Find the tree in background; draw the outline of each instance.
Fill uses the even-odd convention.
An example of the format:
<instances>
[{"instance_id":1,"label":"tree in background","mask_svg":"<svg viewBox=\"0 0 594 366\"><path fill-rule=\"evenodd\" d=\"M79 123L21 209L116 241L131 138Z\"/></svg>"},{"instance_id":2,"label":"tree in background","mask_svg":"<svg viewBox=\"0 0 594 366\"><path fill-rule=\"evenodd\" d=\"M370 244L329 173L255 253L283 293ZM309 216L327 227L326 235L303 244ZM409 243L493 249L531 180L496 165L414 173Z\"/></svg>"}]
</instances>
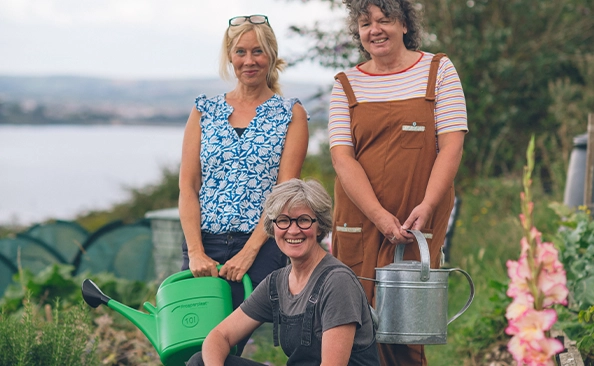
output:
<instances>
[{"instance_id":1,"label":"tree in background","mask_svg":"<svg viewBox=\"0 0 594 366\"><path fill-rule=\"evenodd\" d=\"M587 112L594 111L593 89L594 85L594 5L592 0L516 0L506 1L472 0L424 0L417 4L424 13L425 31L422 49L431 52L444 52L452 59L461 78L466 97L470 132L465 141L465 154L460 176L480 177L504 175L512 171L521 171L522 151L531 134L539 136L536 143L541 178L558 188L564 181L568 157L572 147L572 140L575 135L586 131ZM312 41L310 49L293 61L314 60L327 67L342 68L353 66L360 59L344 24L323 24L319 22L311 27L290 26L291 31ZM340 0L301 0L302 2L322 1L346 17L346 9Z\"/></svg>"}]
</instances>

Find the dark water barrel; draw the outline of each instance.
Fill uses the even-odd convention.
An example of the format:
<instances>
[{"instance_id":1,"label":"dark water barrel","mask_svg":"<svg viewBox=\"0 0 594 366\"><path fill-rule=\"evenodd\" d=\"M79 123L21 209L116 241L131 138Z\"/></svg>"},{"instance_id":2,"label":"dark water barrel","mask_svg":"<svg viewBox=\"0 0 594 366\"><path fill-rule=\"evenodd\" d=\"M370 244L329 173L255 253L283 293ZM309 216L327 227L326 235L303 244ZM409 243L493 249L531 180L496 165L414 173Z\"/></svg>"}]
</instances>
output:
<instances>
[{"instance_id":1,"label":"dark water barrel","mask_svg":"<svg viewBox=\"0 0 594 366\"><path fill-rule=\"evenodd\" d=\"M570 156L569 164L565 189L564 194L564 204L573 208L580 206L584 204L584 189L587 158L587 150L588 136L586 132L585 134L574 137L574 146Z\"/></svg>"}]
</instances>

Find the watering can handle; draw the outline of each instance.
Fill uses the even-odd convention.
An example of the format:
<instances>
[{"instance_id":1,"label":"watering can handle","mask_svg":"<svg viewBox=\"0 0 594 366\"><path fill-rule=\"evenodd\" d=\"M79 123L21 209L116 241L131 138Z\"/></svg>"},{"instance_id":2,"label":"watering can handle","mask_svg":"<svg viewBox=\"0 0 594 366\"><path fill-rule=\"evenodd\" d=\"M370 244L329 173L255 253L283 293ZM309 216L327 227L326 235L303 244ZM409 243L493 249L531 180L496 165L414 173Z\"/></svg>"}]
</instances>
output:
<instances>
[{"instance_id":1,"label":"watering can handle","mask_svg":"<svg viewBox=\"0 0 594 366\"><path fill-rule=\"evenodd\" d=\"M429 275L430 267L430 254L427 242L424 236L421 231L417 230L408 230L406 231L414 235L418 244L420 252L421 260L421 281L425 282L429 280L430 274ZM406 244L398 244L396 248L394 256L394 261L395 263L403 260L403 256Z\"/></svg>"},{"instance_id":2,"label":"watering can handle","mask_svg":"<svg viewBox=\"0 0 594 366\"><path fill-rule=\"evenodd\" d=\"M449 270L452 272L454 271L458 271L462 273L467 279L469 283L470 287L470 295L467 302L461 310L450 319L449 319L447 324L449 325L450 323L456 319L466 311L471 304L474 298L475 293L475 289L474 284L469 274L465 271L461 269L457 268L453 268Z\"/></svg>"},{"instance_id":3,"label":"watering can handle","mask_svg":"<svg viewBox=\"0 0 594 366\"><path fill-rule=\"evenodd\" d=\"M195 278L191 271L189 269L174 274L170 276L163 281L161 285L162 286L175 282L187 279ZM253 286L250 278L247 273L243 275L242 281L244 288L244 299L247 299L253 290ZM217 267L218 271L223 266L219 264Z\"/></svg>"}]
</instances>

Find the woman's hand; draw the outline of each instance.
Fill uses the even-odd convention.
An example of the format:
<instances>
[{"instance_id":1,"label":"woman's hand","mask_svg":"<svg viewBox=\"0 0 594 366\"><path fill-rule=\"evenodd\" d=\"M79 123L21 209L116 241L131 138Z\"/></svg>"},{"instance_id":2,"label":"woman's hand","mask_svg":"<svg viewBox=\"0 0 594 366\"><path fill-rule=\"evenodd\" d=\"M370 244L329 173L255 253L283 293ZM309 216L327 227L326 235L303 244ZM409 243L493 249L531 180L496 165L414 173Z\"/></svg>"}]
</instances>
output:
<instances>
[{"instance_id":1,"label":"woman's hand","mask_svg":"<svg viewBox=\"0 0 594 366\"><path fill-rule=\"evenodd\" d=\"M331 149L332 162L341 184L350 199L390 242L400 244L410 243L413 239L413 235L402 229L401 224L398 219L381 205L373 189L365 172L360 163L356 160L353 147L349 146L338 145Z\"/></svg>"},{"instance_id":2,"label":"woman's hand","mask_svg":"<svg viewBox=\"0 0 594 366\"><path fill-rule=\"evenodd\" d=\"M225 263L221 268L219 272L219 276L226 278L227 280L241 282L245 274L251 267L258 253L258 249L252 250L250 246L246 243L243 249Z\"/></svg>"},{"instance_id":3,"label":"woman's hand","mask_svg":"<svg viewBox=\"0 0 594 366\"><path fill-rule=\"evenodd\" d=\"M395 244L402 244L411 243L413 240L413 235L407 232L402 226L399 221L395 216L384 210L382 214L372 220L376 226L379 231L391 242Z\"/></svg>"},{"instance_id":4,"label":"woman's hand","mask_svg":"<svg viewBox=\"0 0 594 366\"><path fill-rule=\"evenodd\" d=\"M434 211L428 204L423 202L415 207L405 222L402 226L402 230L422 230Z\"/></svg>"},{"instance_id":5,"label":"woman's hand","mask_svg":"<svg viewBox=\"0 0 594 366\"><path fill-rule=\"evenodd\" d=\"M189 268L194 276L195 277L204 277L208 276L217 277L219 276L219 272L217 268L218 263L211 258L207 256L204 252L200 252L195 254L189 254Z\"/></svg>"}]
</instances>

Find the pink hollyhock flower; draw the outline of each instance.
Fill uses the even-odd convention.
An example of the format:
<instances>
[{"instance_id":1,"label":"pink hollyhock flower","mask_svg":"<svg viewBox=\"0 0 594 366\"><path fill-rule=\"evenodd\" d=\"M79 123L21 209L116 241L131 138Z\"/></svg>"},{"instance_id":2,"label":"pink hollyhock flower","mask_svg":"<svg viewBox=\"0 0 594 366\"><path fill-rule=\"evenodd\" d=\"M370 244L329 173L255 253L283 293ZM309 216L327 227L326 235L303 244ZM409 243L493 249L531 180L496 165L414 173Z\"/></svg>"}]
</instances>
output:
<instances>
[{"instance_id":1,"label":"pink hollyhock flower","mask_svg":"<svg viewBox=\"0 0 594 366\"><path fill-rule=\"evenodd\" d=\"M524 341L518 336L513 336L508 345L508 349L514 358L518 365L537 366L554 366L552 356L564 350L563 344L555 339L544 338L540 340L530 342Z\"/></svg>"},{"instance_id":2,"label":"pink hollyhock flower","mask_svg":"<svg viewBox=\"0 0 594 366\"><path fill-rule=\"evenodd\" d=\"M547 309L539 311L532 309L528 309L519 317L515 319L511 319L507 328L506 329L506 334L516 334L524 341L528 341L539 340L545 338L544 332L550 329L557 319L556 311L551 309Z\"/></svg>"},{"instance_id":3,"label":"pink hollyhock flower","mask_svg":"<svg viewBox=\"0 0 594 366\"><path fill-rule=\"evenodd\" d=\"M526 351L525 347L526 343L522 341L520 337L516 336L513 336L508 343L508 350L513 357L516 362L520 365L522 364Z\"/></svg>"},{"instance_id":4,"label":"pink hollyhock flower","mask_svg":"<svg viewBox=\"0 0 594 366\"><path fill-rule=\"evenodd\" d=\"M553 365L552 360L553 355L563 350L563 345L557 339L546 338L545 331L550 329L557 319L557 315L555 311L551 309L539 311L528 309L517 319L510 320L509 325L506 329L507 334L514 335L508 344L508 350L519 364L524 365Z\"/></svg>"},{"instance_id":5,"label":"pink hollyhock flower","mask_svg":"<svg viewBox=\"0 0 594 366\"><path fill-rule=\"evenodd\" d=\"M566 286L566 272L564 271L562 263L558 259L558 250L550 243L542 243L537 246L537 262L542 268L538 280L537 286L544 296L543 303L543 308L555 304L567 305L567 297L569 292Z\"/></svg>"},{"instance_id":6,"label":"pink hollyhock flower","mask_svg":"<svg viewBox=\"0 0 594 366\"><path fill-rule=\"evenodd\" d=\"M521 242L520 240L521 250L521 255L526 255L526 253L530 247L530 245L526 237L522 237Z\"/></svg>"},{"instance_id":7,"label":"pink hollyhock flower","mask_svg":"<svg viewBox=\"0 0 594 366\"><path fill-rule=\"evenodd\" d=\"M517 261L508 260L506 263L508 268L508 275L511 280L510 284L507 291L507 295L510 297L515 297L526 293L530 293L527 280L531 278L531 274L527 262L525 254Z\"/></svg>"},{"instance_id":8,"label":"pink hollyhock flower","mask_svg":"<svg viewBox=\"0 0 594 366\"><path fill-rule=\"evenodd\" d=\"M568 288L563 284L556 283L550 287L546 287L539 285L540 288L544 295L543 303L543 307L548 307L554 305L554 304L567 305L567 297L569 293Z\"/></svg>"},{"instance_id":9,"label":"pink hollyhock flower","mask_svg":"<svg viewBox=\"0 0 594 366\"><path fill-rule=\"evenodd\" d=\"M506 314L508 325L505 331L512 337L508 344L508 349L519 365L537 366L546 365L554 365L553 356L563 350L563 346L558 340L547 338L547 333L558 318L555 310L546 308L556 304L567 304L568 290L566 286L566 274L561 263L558 258L558 252L551 243L543 243L541 234L533 224L533 207L531 188L532 181L531 176L534 165L534 136L530 142L527 153L527 165L525 166L523 180L524 190L521 194L521 205L522 211L520 219L525 236L521 239L521 254L518 261L507 261L508 276L511 280L506 294L514 299L507 309Z\"/></svg>"},{"instance_id":10,"label":"pink hollyhock flower","mask_svg":"<svg viewBox=\"0 0 594 366\"><path fill-rule=\"evenodd\" d=\"M528 310L534 308L532 296L528 294L524 294L524 296L519 296L515 297L511 304L507 307L506 312L506 318L509 320L514 320L520 317Z\"/></svg>"},{"instance_id":11,"label":"pink hollyhock flower","mask_svg":"<svg viewBox=\"0 0 594 366\"><path fill-rule=\"evenodd\" d=\"M538 243L537 248L537 261L543 264L543 269L546 269L548 271L553 271L562 270L563 266L558 257L558 252L552 243Z\"/></svg>"},{"instance_id":12,"label":"pink hollyhock flower","mask_svg":"<svg viewBox=\"0 0 594 366\"><path fill-rule=\"evenodd\" d=\"M525 365L532 366L553 366L554 364L552 357L556 354L564 350L564 347L562 343L556 339L546 338L541 340L530 342L528 342L524 350L524 357L523 361Z\"/></svg>"}]
</instances>

